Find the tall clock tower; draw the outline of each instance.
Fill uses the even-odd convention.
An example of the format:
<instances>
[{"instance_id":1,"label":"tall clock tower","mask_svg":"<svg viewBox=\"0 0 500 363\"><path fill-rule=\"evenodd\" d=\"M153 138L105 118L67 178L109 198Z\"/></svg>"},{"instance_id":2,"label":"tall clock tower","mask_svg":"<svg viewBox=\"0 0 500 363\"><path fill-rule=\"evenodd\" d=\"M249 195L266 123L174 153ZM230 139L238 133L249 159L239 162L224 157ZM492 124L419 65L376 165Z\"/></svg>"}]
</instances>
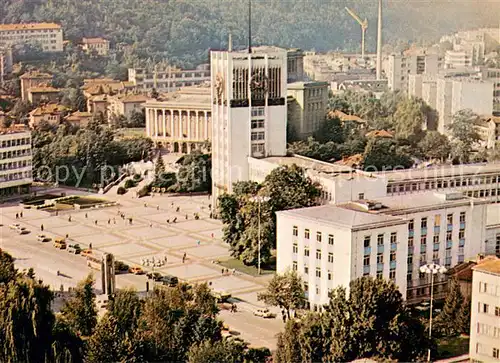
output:
<instances>
[{"instance_id":1,"label":"tall clock tower","mask_svg":"<svg viewBox=\"0 0 500 363\"><path fill-rule=\"evenodd\" d=\"M244 51L239 52L217 51L211 52L212 118L212 194L215 206L218 196L226 192L231 194L233 182L249 180L249 157L258 158L286 155L286 131L287 109L286 102L287 88L287 52L283 49L272 47L253 47L251 53Z\"/></svg>"}]
</instances>

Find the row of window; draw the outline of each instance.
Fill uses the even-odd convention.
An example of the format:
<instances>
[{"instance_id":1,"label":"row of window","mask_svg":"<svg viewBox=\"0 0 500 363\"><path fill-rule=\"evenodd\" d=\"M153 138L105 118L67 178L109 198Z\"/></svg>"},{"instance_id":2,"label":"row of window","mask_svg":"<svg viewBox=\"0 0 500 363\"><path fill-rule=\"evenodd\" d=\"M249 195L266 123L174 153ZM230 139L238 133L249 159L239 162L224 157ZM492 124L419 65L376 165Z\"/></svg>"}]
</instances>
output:
<instances>
[{"instance_id":1,"label":"row of window","mask_svg":"<svg viewBox=\"0 0 500 363\"><path fill-rule=\"evenodd\" d=\"M316 233L316 241L318 242L322 242L323 238L323 236L322 232L318 231ZM292 235L296 237L299 235L298 226L293 226L292 231ZM308 240L310 239L310 229L304 229L304 238ZM328 243L331 245L335 244L334 243L334 237L332 234L328 234Z\"/></svg>"},{"instance_id":2,"label":"row of window","mask_svg":"<svg viewBox=\"0 0 500 363\"><path fill-rule=\"evenodd\" d=\"M321 260L322 256L322 251L319 249L317 249L316 252L316 259ZM303 253L304 256L309 257L310 255L310 249L307 247L305 247ZM298 245L299 244L295 243L293 245L293 252L294 254L298 254ZM328 255L328 261L329 263L333 263L333 253L329 252Z\"/></svg>"},{"instance_id":3,"label":"row of window","mask_svg":"<svg viewBox=\"0 0 500 363\"><path fill-rule=\"evenodd\" d=\"M500 317L500 306L495 306L493 309L493 306L491 310L489 304L478 302L478 313L489 314L494 314L495 316Z\"/></svg>"},{"instance_id":4,"label":"row of window","mask_svg":"<svg viewBox=\"0 0 500 363\"><path fill-rule=\"evenodd\" d=\"M260 128L264 128L264 120L262 119L252 119L251 122L251 128L254 129Z\"/></svg>"},{"instance_id":5,"label":"row of window","mask_svg":"<svg viewBox=\"0 0 500 363\"><path fill-rule=\"evenodd\" d=\"M17 162L11 162L3 164L0 164L0 171L9 170L21 168L32 165L31 161L25 160Z\"/></svg>"},{"instance_id":6,"label":"row of window","mask_svg":"<svg viewBox=\"0 0 500 363\"><path fill-rule=\"evenodd\" d=\"M436 214L434 218L434 226L436 227L440 227L441 223L441 216L440 214ZM428 226L428 217L422 217L420 223L421 228L427 228ZM465 223L466 219L466 212L460 212L459 218L459 222L462 224ZM451 214L447 214L446 218L447 222L447 225L453 225L453 213L449 213ZM414 228L414 221L413 219L409 221L408 226L408 230L413 232ZM461 229L463 229L462 226Z\"/></svg>"},{"instance_id":7,"label":"row of window","mask_svg":"<svg viewBox=\"0 0 500 363\"><path fill-rule=\"evenodd\" d=\"M19 157L29 156L33 153L31 153L31 148L26 148L26 149L10 151L8 152L1 152L0 155L0 160L9 159Z\"/></svg>"},{"instance_id":8,"label":"row of window","mask_svg":"<svg viewBox=\"0 0 500 363\"><path fill-rule=\"evenodd\" d=\"M255 143L257 144L252 144L251 147L252 152L252 156L255 156L255 154L264 154L265 152L265 144L263 143Z\"/></svg>"},{"instance_id":9,"label":"row of window","mask_svg":"<svg viewBox=\"0 0 500 363\"><path fill-rule=\"evenodd\" d=\"M473 177L459 178L448 180L441 179L434 181L427 181L423 183L396 183L388 185L387 190L388 193L393 193L409 191L427 190L434 189L449 188L465 186L470 186L488 184L494 184L500 182L500 175L495 175L493 176Z\"/></svg>"},{"instance_id":10,"label":"row of window","mask_svg":"<svg viewBox=\"0 0 500 363\"><path fill-rule=\"evenodd\" d=\"M320 267L316 267L315 274L315 275L317 278L321 278L322 275ZM293 271L297 271L298 269L297 261L293 261L292 266ZM329 281L331 281L333 277L332 271L328 270L327 275ZM304 266L304 274L308 275L309 273L309 268L308 266Z\"/></svg>"},{"instance_id":11,"label":"row of window","mask_svg":"<svg viewBox=\"0 0 500 363\"><path fill-rule=\"evenodd\" d=\"M10 140L2 140L1 145L2 148L9 147L32 144L31 143L31 140L28 136L27 138L23 138Z\"/></svg>"},{"instance_id":12,"label":"row of window","mask_svg":"<svg viewBox=\"0 0 500 363\"><path fill-rule=\"evenodd\" d=\"M24 172L14 173L6 175L1 175L0 178L0 182L4 182L9 181L18 180L32 177L32 173L31 171L28 171Z\"/></svg>"},{"instance_id":13,"label":"row of window","mask_svg":"<svg viewBox=\"0 0 500 363\"><path fill-rule=\"evenodd\" d=\"M252 107L251 112L251 116L254 117L259 117L264 116L265 112L265 111L264 107Z\"/></svg>"},{"instance_id":14,"label":"row of window","mask_svg":"<svg viewBox=\"0 0 500 363\"><path fill-rule=\"evenodd\" d=\"M265 132L261 131L252 131L251 134L251 141L260 141L265 140Z\"/></svg>"},{"instance_id":15,"label":"row of window","mask_svg":"<svg viewBox=\"0 0 500 363\"><path fill-rule=\"evenodd\" d=\"M500 348L498 348L494 347L493 349L492 347L492 354L491 356L496 359L500 359ZM476 343L476 353L481 354L488 354L488 353L484 351L484 349L480 343Z\"/></svg>"},{"instance_id":16,"label":"row of window","mask_svg":"<svg viewBox=\"0 0 500 363\"><path fill-rule=\"evenodd\" d=\"M483 335L487 335L496 338L500 338L500 327L492 326L488 324L481 323L477 323L477 333Z\"/></svg>"},{"instance_id":17,"label":"row of window","mask_svg":"<svg viewBox=\"0 0 500 363\"><path fill-rule=\"evenodd\" d=\"M377 235L377 246L384 245L385 242L384 239L385 234L383 233ZM391 232L390 235L390 243L392 244L397 243L397 232ZM371 235L368 235L364 237L364 247L370 247L371 243Z\"/></svg>"},{"instance_id":18,"label":"row of window","mask_svg":"<svg viewBox=\"0 0 500 363\"><path fill-rule=\"evenodd\" d=\"M495 285L486 283L484 282L480 282L479 285L479 292L482 293L500 297L500 286Z\"/></svg>"}]
</instances>

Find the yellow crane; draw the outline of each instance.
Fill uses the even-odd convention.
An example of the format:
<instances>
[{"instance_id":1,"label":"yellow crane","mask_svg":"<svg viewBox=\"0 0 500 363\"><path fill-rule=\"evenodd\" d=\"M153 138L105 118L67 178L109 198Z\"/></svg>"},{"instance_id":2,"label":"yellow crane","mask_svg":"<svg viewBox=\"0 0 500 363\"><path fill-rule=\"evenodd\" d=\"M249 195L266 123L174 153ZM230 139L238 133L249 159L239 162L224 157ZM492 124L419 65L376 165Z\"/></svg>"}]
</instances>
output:
<instances>
[{"instance_id":1,"label":"yellow crane","mask_svg":"<svg viewBox=\"0 0 500 363\"><path fill-rule=\"evenodd\" d=\"M360 24L362 31L361 51L363 60L365 57L365 34L368 27L368 22L366 17L364 21L360 19L361 18L350 9L346 7L345 6L346 11Z\"/></svg>"}]
</instances>

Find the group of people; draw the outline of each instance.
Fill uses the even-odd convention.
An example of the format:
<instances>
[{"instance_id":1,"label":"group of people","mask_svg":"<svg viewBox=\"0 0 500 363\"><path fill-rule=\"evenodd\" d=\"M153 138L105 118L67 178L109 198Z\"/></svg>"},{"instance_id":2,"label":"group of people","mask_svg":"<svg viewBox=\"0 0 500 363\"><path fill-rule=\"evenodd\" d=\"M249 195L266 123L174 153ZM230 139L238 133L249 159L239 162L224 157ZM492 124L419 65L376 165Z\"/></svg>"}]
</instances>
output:
<instances>
[{"instance_id":1,"label":"group of people","mask_svg":"<svg viewBox=\"0 0 500 363\"><path fill-rule=\"evenodd\" d=\"M229 275L230 272L228 268L222 268L222 275ZM233 268L231 271L231 273L233 276L236 272L237 271Z\"/></svg>"},{"instance_id":2,"label":"group of people","mask_svg":"<svg viewBox=\"0 0 500 363\"><path fill-rule=\"evenodd\" d=\"M164 255L163 259L157 257L156 260L154 256L153 255L152 259L146 258L148 259L141 259L141 262L143 266L147 266L160 267L165 266L163 265L167 264L167 255Z\"/></svg>"},{"instance_id":3,"label":"group of people","mask_svg":"<svg viewBox=\"0 0 500 363\"><path fill-rule=\"evenodd\" d=\"M23 212L19 212L21 213L16 213L15 217L17 218L15 219L23 218Z\"/></svg>"}]
</instances>

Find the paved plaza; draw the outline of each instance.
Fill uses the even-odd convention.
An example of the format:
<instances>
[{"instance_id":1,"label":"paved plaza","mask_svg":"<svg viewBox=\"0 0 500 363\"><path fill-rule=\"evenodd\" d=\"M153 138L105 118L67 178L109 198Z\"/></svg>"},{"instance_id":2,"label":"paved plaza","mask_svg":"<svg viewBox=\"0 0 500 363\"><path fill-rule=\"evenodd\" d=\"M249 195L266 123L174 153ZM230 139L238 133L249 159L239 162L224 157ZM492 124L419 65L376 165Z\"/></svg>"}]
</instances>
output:
<instances>
[{"instance_id":1,"label":"paved plaza","mask_svg":"<svg viewBox=\"0 0 500 363\"><path fill-rule=\"evenodd\" d=\"M158 273L176 275L181 280L192 282L210 282L215 289L228 291L237 299L240 312L226 317L233 328L247 330L242 332L242 337L256 344L274 346L275 342L274 335L282 322L276 321L272 327L259 327L268 324L265 320L253 316L252 311L263 303L257 301L257 292L263 290L270 276L254 277L237 273L222 274L222 267L214 262L229 258L228 246L222 242L222 225L220 221L209 218L211 200L206 196L150 196L138 199L129 193L123 196L111 195L90 195L96 197L118 202L116 206L106 208L61 212L56 216L40 210L23 209L17 205L0 207L1 225L0 247L5 249L16 257L16 264L19 269L34 267L37 275L57 290L60 285L73 286L89 272L84 258L53 248L51 243L41 243L35 240L43 224L44 234L52 238L69 236L69 243L78 243L83 248L88 248L91 243L93 249L114 254L116 259L124 262L131 266L140 266L146 271L152 271L151 267L142 266L142 260L168 260L163 266L154 268ZM145 291L147 277L121 273L117 278L118 288L133 287L139 291ZM11 223L19 223L30 230L30 234L20 236L8 227ZM72 191L59 189L46 191L52 193L66 192L70 196ZM15 214L23 211L23 217L16 221ZM99 288L99 276L96 276L96 287ZM260 335L262 328L268 332ZM61 271L62 276L57 276L57 271ZM195 221L195 213L200 218ZM255 329L247 328L253 324Z\"/></svg>"}]
</instances>

